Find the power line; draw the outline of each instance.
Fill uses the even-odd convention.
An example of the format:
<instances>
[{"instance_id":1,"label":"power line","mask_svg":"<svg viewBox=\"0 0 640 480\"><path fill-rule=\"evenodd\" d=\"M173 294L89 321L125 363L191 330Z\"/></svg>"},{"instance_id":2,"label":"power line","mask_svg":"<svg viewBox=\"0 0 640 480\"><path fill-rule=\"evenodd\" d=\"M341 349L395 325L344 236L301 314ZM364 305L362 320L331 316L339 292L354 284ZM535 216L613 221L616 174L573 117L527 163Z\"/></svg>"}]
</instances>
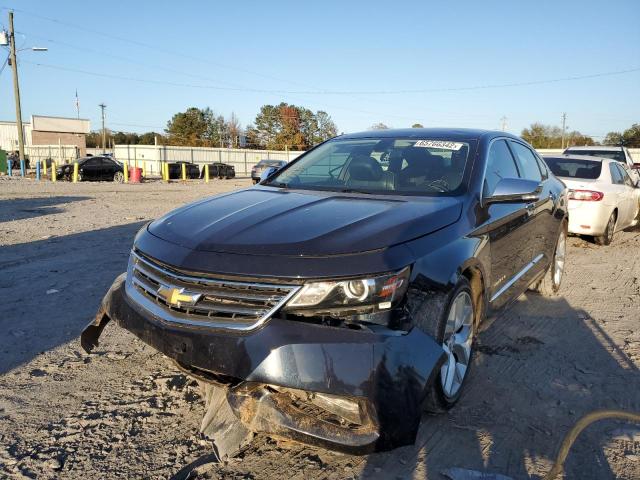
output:
<instances>
[{"instance_id":1,"label":"power line","mask_svg":"<svg viewBox=\"0 0 640 480\"><path fill-rule=\"evenodd\" d=\"M460 87L445 87L426 89L409 90L365 91L338 91L334 90L312 91L300 91L238 87L229 87L213 85L191 84L125 76L89 71L73 68L27 61L23 59L23 63L28 63L36 66L100 77L145 83L189 88L208 89L235 92L304 95L381 95L452 92L519 87L579 80L639 72L640 68L635 68L623 70L551 79L488 85Z\"/></svg>"},{"instance_id":2,"label":"power line","mask_svg":"<svg viewBox=\"0 0 640 480\"><path fill-rule=\"evenodd\" d=\"M165 53L176 56L182 59L190 59L202 63L213 65L222 68L247 73L264 78L320 90L315 87L287 79L280 78L240 67L213 62L208 59L203 59L189 54L183 51L175 51L168 49L160 48L156 45L148 44L144 42L107 33L98 29L92 29L69 22L41 15L36 13L9 7L0 7L3 10L11 10L35 17L44 20L90 33L93 35L97 35L153 50L158 52Z\"/></svg>"}]
</instances>

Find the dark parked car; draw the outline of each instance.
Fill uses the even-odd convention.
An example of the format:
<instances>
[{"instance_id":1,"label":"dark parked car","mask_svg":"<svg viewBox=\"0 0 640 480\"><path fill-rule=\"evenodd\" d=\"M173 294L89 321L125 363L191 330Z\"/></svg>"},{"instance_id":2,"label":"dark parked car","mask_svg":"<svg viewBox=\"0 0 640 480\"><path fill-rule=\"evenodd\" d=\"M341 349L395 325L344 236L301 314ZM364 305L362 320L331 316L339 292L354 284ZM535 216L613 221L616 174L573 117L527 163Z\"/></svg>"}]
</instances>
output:
<instances>
[{"instance_id":1,"label":"dark parked car","mask_svg":"<svg viewBox=\"0 0 640 480\"><path fill-rule=\"evenodd\" d=\"M222 452L233 451L250 430L352 452L388 449L414 442L423 410L442 413L459 400L472 361L476 331L485 316L506 306L529 288L552 296L559 290L564 272L567 224L567 191L532 148L519 138L502 132L442 129L409 129L368 132L337 137L310 150L257 186L186 205L145 226L136 236L127 271L115 280L94 320L82 333L82 347L90 352L110 318L170 358L204 385L209 409L203 432L210 435L225 425L225 435L213 440Z\"/></svg>"},{"instance_id":2,"label":"dark parked car","mask_svg":"<svg viewBox=\"0 0 640 480\"><path fill-rule=\"evenodd\" d=\"M226 164L222 163L210 163L209 166L209 172L210 178L229 179L235 178L235 169L233 165ZM200 178L204 178L204 167L200 173Z\"/></svg>"},{"instance_id":3,"label":"dark parked car","mask_svg":"<svg viewBox=\"0 0 640 480\"><path fill-rule=\"evenodd\" d=\"M200 174L199 165L183 161L177 161L179 162L168 163L169 179L182 179L182 164L186 165L186 179L196 179L200 178Z\"/></svg>"},{"instance_id":4,"label":"dark parked car","mask_svg":"<svg viewBox=\"0 0 640 480\"><path fill-rule=\"evenodd\" d=\"M287 165L287 162L283 160L277 160L263 159L258 162L253 168L252 166L251 177L254 184L259 182L262 171L270 167L274 167L279 169Z\"/></svg>"},{"instance_id":5,"label":"dark parked car","mask_svg":"<svg viewBox=\"0 0 640 480\"><path fill-rule=\"evenodd\" d=\"M98 156L92 156L79 159L74 162L57 166L56 171L57 177L63 179L72 180L73 175L74 163L78 162L78 181L107 181L124 182L124 170L122 165L110 158Z\"/></svg>"},{"instance_id":6,"label":"dark parked car","mask_svg":"<svg viewBox=\"0 0 640 480\"><path fill-rule=\"evenodd\" d=\"M16 151L11 153L7 156L7 161L11 166L12 170L20 170L20 164L19 153L20 152ZM24 159L25 169L30 169L30 160L28 155L25 155Z\"/></svg>"}]
</instances>

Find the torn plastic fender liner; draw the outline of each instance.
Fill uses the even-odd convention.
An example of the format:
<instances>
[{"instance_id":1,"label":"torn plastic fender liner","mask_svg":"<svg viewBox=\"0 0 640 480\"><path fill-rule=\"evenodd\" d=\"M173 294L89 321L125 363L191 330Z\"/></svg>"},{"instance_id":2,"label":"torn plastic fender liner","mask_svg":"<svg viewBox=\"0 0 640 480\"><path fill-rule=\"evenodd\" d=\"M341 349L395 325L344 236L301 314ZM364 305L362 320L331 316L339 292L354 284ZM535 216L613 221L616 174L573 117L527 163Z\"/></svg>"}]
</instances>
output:
<instances>
[{"instance_id":1,"label":"torn plastic fender liner","mask_svg":"<svg viewBox=\"0 0 640 480\"><path fill-rule=\"evenodd\" d=\"M116 278L105 296L104 296L99 309L92 322L85 328L81 334L81 346L85 351L87 353L91 353L99 344L99 339L104 329L111 319L108 313L112 309L110 304L113 297L112 292L123 285L126 279L126 271Z\"/></svg>"},{"instance_id":2,"label":"torn plastic fender liner","mask_svg":"<svg viewBox=\"0 0 640 480\"><path fill-rule=\"evenodd\" d=\"M126 293L125 276L120 275L103 300L100 313L82 334L83 345L90 349L97 345L98 337L109 318L148 344L180 364L242 381L306 391L360 399L367 402L375 416L379 436L371 436L374 445L358 445L369 450L385 450L414 442L422 412L422 402L445 357L442 347L430 336L415 327L406 334L371 332L324 326L273 317L261 328L245 333L230 332L211 328L190 328L162 321L133 302ZM314 443L313 432L295 431L297 440ZM336 438L332 448L343 449L348 446L349 438Z\"/></svg>"}]
</instances>

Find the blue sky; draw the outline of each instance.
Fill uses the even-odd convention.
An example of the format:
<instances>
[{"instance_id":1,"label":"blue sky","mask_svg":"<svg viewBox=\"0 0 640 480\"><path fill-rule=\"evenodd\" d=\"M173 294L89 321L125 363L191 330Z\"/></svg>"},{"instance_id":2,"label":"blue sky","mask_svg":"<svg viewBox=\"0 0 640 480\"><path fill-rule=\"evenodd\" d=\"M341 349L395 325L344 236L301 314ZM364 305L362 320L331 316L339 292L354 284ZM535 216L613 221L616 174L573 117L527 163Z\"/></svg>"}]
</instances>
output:
<instances>
[{"instance_id":1,"label":"blue sky","mask_svg":"<svg viewBox=\"0 0 640 480\"><path fill-rule=\"evenodd\" d=\"M75 116L75 90L80 96L81 116L92 120L92 128L99 128L99 102L107 103L107 125L114 130L136 131L161 130L173 114L192 106L211 108L226 116L235 111L244 126L253 120L261 104L284 101L329 112L341 131L352 132L382 121L392 127L406 127L418 121L426 126L500 128L500 117L507 116L507 130L517 133L534 121L559 125L561 113L567 111L568 127L596 137L640 122L640 71L600 77L523 86L461 90L455 88L532 82L640 68L640 0L533 1L447 1L341 2L262 1L222 2L198 1L82 1L0 0L0 26L7 27L7 8L14 8L18 45L49 47L48 53L22 52L20 67L23 114ZM6 67L0 75L0 120L15 119L10 70ZM379 94L371 92L421 90L426 92ZM326 91L351 92L340 96ZM92 72L105 77L75 71Z\"/></svg>"}]
</instances>

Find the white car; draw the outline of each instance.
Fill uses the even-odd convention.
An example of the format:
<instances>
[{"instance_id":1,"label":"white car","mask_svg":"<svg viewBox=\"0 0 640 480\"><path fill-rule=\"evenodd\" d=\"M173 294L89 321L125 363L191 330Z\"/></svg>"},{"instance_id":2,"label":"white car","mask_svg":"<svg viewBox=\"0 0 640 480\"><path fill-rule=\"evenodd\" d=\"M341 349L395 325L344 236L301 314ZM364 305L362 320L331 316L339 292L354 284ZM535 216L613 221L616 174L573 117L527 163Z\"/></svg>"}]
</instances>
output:
<instances>
[{"instance_id":1,"label":"white car","mask_svg":"<svg viewBox=\"0 0 640 480\"><path fill-rule=\"evenodd\" d=\"M638 170L639 164L635 163L629 151L626 147L618 146L574 146L564 150L563 154L568 155L592 156L616 160L626 166L632 179L637 182L640 178L640 173Z\"/></svg>"},{"instance_id":2,"label":"white car","mask_svg":"<svg viewBox=\"0 0 640 480\"><path fill-rule=\"evenodd\" d=\"M544 156L545 161L553 173L564 182L569 190L568 204L570 233L593 236L599 245L609 245L613 239L614 233L637 224L640 198L640 185L632 180L628 170L621 162L612 159L574 155Z\"/></svg>"}]
</instances>

